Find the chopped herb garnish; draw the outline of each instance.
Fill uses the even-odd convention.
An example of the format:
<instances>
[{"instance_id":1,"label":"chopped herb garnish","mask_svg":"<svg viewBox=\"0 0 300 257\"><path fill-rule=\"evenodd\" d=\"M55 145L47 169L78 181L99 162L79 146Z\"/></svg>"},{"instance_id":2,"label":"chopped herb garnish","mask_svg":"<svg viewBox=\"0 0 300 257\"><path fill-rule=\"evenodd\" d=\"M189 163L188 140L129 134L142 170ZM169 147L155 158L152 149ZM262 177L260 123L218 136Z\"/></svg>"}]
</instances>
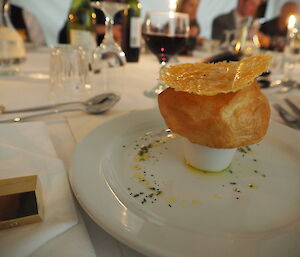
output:
<instances>
[{"instance_id":1,"label":"chopped herb garnish","mask_svg":"<svg viewBox=\"0 0 300 257\"><path fill-rule=\"evenodd\" d=\"M240 148L239 146L238 151L242 153L247 153L245 149L241 147Z\"/></svg>"},{"instance_id":2,"label":"chopped herb garnish","mask_svg":"<svg viewBox=\"0 0 300 257\"><path fill-rule=\"evenodd\" d=\"M155 194L158 195L159 195L163 192L161 191L159 191Z\"/></svg>"},{"instance_id":3,"label":"chopped herb garnish","mask_svg":"<svg viewBox=\"0 0 300 257\"><path fill-rule=\"evenodd\" d=\"M145 154L149 152L149 150L152 146L152 144L149 144L149 145L141 147L138 153L139 156L143 156Z\"/></svg>"},{"instance_id":4,"label":"chopped herb garnish","mask_svg":"<svg viewBox=\"0 0 300 257\"><path fill-rule=\"evenodd\" d=\"M256 170L253 171L256 173L258 173L258 171Z\"/></svg>"},{"instance_id":5,"label":"chopped herb garnish","mask_svg":"<svg viewBox=\"0 0 300 257\"><path fill-rule=\"evenodd\" d=\"M240 193L241 192L240 189L236 188L234 188L234 191Z\"/></svg>"},{"instance_id":6,"label":"chopped herb garnish","mask_svg":"<svg viewBox=\"0 0 300 257\"><path fill-rule=\"evenodd\" d=\"M167 205L170 207L172 207L172 205L170 204Z\"/></svg>"},{"instance_id":7,"label":"chopped herb garnish","mask_svg":"<svg viewBox=\"0 0 300 257\"><path fill-rule=\"evenodd\" d=\"M145 197L141 203L144 204L147 200L146 201Z\"/></svg>"},{"instance_id":8,"label":"chopped herb garnish","mask_svg":"<svg viewBox=\"0 0 300 257\"><path fill-rule=\"evenodd\" d=\"M138 197L139 195L140 194L136 194L132 197Z\"/></svg>"},{"instance_id":9,"label":"chopped herb garnish","mask_svg":"<svg viewBox=\"0 0 300 257\"><path fill-rule=\"evenodd\" d=\"M230 182L231 185L236 185L238 183L234 182Z\"/></svg>"},{"instance_id":10,"label":"chopped herb garnish","mask_svg":"<svg viewBox=\"0 0 300 257\"><path fill-rule=\"evenodd\" d=\"M253 183L254 184L249 184L249 187L253 189L259 188L258 187L258 185Z\"/></svg>"},{"instance_id":11,"label":"chopped herb garnish","mask_svg":"<svg viewBox=\"0 0 300 257\"><path fill-rule=\"evenodd\" d=\"M262 174L261 176L265 178L266 176L266 174Z\"/></svg>"},{"instance_id":12,"label":"chopped herb garnish","mask_svg":"<svg viewBox=\"0 0 300 257\"><path fill-rule=\"evenodd\" d=\"M245 146L245 148L249 151L251 151L251 148L249 146Z\"/></svg>"}]
</instances>

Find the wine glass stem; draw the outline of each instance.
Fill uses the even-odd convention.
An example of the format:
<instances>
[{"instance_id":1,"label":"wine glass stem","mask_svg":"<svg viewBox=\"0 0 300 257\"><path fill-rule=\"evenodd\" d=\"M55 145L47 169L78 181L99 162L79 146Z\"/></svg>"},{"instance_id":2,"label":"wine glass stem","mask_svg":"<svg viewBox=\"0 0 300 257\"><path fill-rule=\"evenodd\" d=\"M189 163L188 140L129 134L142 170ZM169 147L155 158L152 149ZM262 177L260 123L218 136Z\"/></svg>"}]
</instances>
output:
<instances>
[{"instance_id":1,"label":"wine glass stem","mask_svg":"<svg viewBox=\"0 0 300 257\"><path fill-rule=\"evenodd\" d=\"M160 72L159 70L160 77L162 74L163 69L167 66L167 62L163 61L160 63Z\"/></svg>"},{"instance_id":2,"label":"wine glass stem","mask_svg":"<svg viewBox=\"0 0 300 257\"><path fill-rule=\"evenodd\" d=\"M115 43L114 41L113 34L113 30L114 20L112 19L108 16L107 16L105 21L106 31L103 41L107 43Z\"/></svg>"}]
</instances>

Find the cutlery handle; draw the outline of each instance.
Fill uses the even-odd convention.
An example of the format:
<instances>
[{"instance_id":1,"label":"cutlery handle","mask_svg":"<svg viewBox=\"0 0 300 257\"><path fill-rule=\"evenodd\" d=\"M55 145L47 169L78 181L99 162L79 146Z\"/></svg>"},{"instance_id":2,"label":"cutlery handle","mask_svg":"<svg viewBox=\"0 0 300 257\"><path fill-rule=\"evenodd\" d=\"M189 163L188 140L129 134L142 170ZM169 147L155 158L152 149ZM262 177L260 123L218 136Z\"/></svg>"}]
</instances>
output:
<instances>
[{"instance_id":1,"label":"cutlery handle","mask_svg":"<svg viewBox=\"0 0 300 257\"><path fill-rule=\"evenodd\" d=\"M38 106L38 107L25 108L12 110L4 110L6 109L2 106L3 108L1 112L3 114L19 113L26 112L32 112L46 110L53 109L57 109L63 106L68 105L78 104L82 104L82 102L69 102L67 103L63 103L51 105Z\"/></svg>"},{"instance_id":2,"label":"cutlery handle","mask_svg":"<svg viewBox=\"0 0 300 257\"><path fill-rule=\"evenodd\" d=\"M51 115L59 113L75 111L83 111L83 109L77 108L73 108L71 109L58 109L40 113L31 115L23 116L12 118L10 119L0 120L0 123L7 123L20 122L25 121L36 118L40 117L45 116Z\"/></svg>"}]
</instances>

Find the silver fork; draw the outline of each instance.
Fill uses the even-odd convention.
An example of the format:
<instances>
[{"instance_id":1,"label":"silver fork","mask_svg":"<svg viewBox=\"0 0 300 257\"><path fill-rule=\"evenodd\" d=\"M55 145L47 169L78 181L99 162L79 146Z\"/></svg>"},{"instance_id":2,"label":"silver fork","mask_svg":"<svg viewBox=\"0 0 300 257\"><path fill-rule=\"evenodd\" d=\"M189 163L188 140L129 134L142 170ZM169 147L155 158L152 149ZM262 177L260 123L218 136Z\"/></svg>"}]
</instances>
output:
<instances>
[{"instance_id":1,"label":"silver fork","mask_svg":"<svg viewBox=\"0 0 300 257\"><path fill-rule=\"evenodd\" d=\"M274 108L276 109L280 116L288 126L293 128L296 129L300 130L300 119L297 118L286 110L285 108L278 104L273 104Z\"/></svg>"},{"instance_id":2,"label":"silver fork","mask_svg":"<svg viewBox=\"0 0 300 257\"><path fill-rule=\"evenodd\" d=\"M300 109L294 102L293 103L290 99L286 98L284 100L293 111L296 115L299 119L300 117Z\"/></svg>"}]
</instances>

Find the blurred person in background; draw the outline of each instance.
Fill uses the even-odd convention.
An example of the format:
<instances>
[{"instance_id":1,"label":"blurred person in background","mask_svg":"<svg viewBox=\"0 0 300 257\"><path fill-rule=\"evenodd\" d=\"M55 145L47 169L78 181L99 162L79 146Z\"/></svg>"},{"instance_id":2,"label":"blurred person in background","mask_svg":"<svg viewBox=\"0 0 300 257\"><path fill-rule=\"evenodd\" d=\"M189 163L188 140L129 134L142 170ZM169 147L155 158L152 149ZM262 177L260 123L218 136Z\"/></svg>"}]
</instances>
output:
<instances>
[{"instance_id":1,"label":"blurred person in background","mask_svg":"<svg viewBox=\"0 0 300 257\"><path fill-rule=\"evenodd\" d=\"M33 15L29 12L21 8L11 4L10 9L10 18L12 23L14 27L19 33L25 42L34 44L36 46L41 46L46 45L46 43L43 31L39 23L35 17L34 15Z\"/></svg>"},{"instance_id":2,"label":"blurred person in background","mask_svg":"<svg viewBox=\"0 0 300 257\"><path fill-rule=\"evenodd\" d=\"M283 51L286 42L287 32L287 28L289 17L292 15L298 16L299 8L298 4L294 2L286 2L281 8L280 15L262 24L260 28L260 32L261 32L265 35L266 39L265 43L263 44L263 48L269 49L270 50Z\"/></svg>"},{"instance_id":3,"label":"blurred person in background","mask_svg":"<svg viewBox=\"0 0 300 257\"><path fill-rule=\"evenodd\" d=\"M220 40L222 43L225 39L225 31L239 31L248 17L254 17L260 4L261 4L261 0L238 0L238 4L236 8L230 12L219 16L214 19L212 27L212 39Z\"/></svg>"},{"instance_id":4,"label":"blurred person in background","mask_svg":"<svg viewBox=\"0 0 300 257\"><path fill-rule=\"evenodd\" d=\"M197 20L197 15L198 9L200 2L200 0L179 0L177 5L176 12L178 12L185 13L189 15L189 20L190 28L188 41L187 46L185 50L183 50L183 53L186 54L191 51L195 49L196 45L201 45L203 41L203 39L199 37L201 30L200 26Z\"/></svg>"}]
</instances>

